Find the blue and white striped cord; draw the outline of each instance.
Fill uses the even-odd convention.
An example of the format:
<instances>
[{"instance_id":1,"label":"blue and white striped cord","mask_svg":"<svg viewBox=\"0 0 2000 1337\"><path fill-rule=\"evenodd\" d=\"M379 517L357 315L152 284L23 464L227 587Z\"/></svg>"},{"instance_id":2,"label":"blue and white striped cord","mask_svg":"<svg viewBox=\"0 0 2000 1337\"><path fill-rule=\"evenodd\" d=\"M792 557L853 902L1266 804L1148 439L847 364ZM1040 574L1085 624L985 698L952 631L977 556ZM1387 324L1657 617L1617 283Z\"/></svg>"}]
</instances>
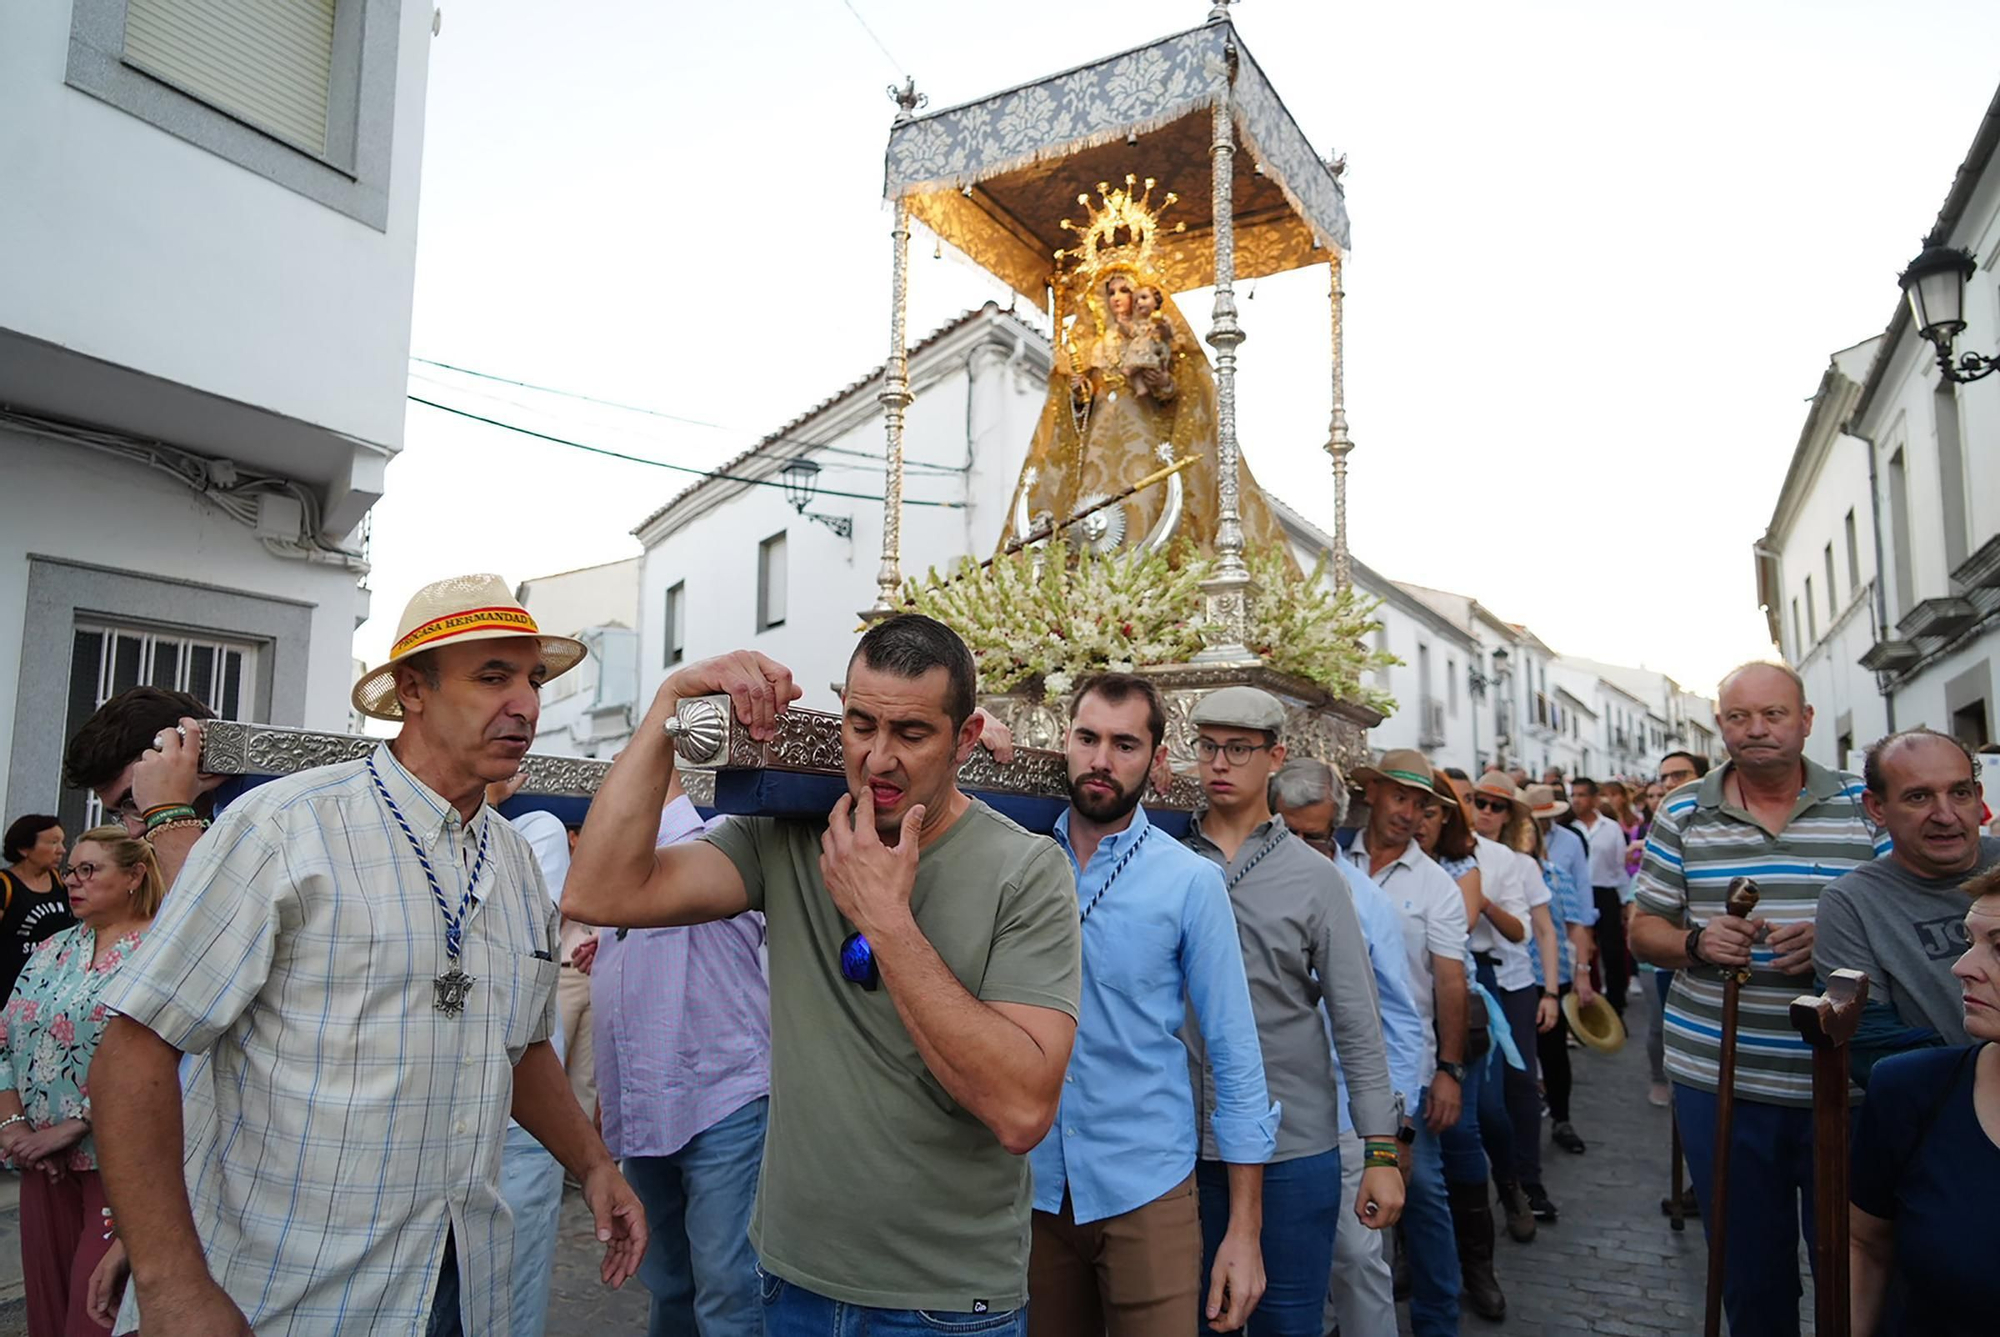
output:
<instances>
[{"instance_id":1,"label":"blue and white striped cord","mask_svg":"<svg viewBox=\"0 0 2000 1337\"><path fill-rule=\"evenodd\" d=\"M482 825L475 860L456 917L452 912L426 853L400 809L388 792L371 755L366 763L377 790L416 854L445 923L445 943L448 958L456 964L461 954L463 933L474 891L485 864L487 852L487 837L491 823Z\"/></svg>"}]
</instances>

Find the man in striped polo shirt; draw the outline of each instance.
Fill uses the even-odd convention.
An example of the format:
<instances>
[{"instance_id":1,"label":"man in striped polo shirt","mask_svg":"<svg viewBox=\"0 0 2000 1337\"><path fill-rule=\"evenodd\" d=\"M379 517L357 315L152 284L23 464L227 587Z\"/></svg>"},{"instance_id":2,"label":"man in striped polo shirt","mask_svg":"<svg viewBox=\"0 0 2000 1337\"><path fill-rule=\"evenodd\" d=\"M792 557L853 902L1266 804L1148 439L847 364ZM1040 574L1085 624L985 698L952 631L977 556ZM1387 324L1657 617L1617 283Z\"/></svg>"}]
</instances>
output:
<instances>
[{"instance_id":1,"label":"man in striped polo shirt","mask_svg":"<svg viewBox=\"0 0 2000 1337\"><path fill-rule=\"evenodd\" d=\"M1813 1216L1813 1176L1810 1054L1787 1020L1790 999L1811 988L1813 931L1818 898L1827 883L1888 849L1864 814L1860 778L1825 769L1802 757L1813 716L1798 675L1782 665L1758 663L1730 672L1720 685L1718 718L1729 759L1700 782L1675 792L1653 824L1637 883L1631 945L1641 959L1677 972L1665 1013L1666 1063L1689 1168L1706 1229L1710 1221L1724 969L1749 965L1753 974L1740 992L1724 1305L1734 1337L1797 1337L1801 1287L1796 1265L1801 1220ZM1737 875L1755 878L1761 897L1753 918L1733 921L1726 913L1727 886Z\"/></svg>"}]
</instances>

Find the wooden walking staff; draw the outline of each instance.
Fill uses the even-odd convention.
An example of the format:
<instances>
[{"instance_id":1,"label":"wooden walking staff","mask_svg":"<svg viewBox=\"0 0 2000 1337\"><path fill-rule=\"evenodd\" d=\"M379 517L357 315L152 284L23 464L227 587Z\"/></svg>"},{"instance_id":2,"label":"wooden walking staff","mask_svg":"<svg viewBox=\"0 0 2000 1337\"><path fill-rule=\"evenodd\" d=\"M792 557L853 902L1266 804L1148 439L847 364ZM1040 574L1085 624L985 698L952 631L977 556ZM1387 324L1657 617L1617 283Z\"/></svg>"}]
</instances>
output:
<instances>
[{"instance_id":1,"label":"wooden walking staff","mask_svg":"<svg viewBox=\"0 0 2000 1337\"><path fill-rule=\"evenodd\" d=\"M1751 968L1747 965L1725 969L1723 1009L1719 1060L1713 1184L1708 1210L1709 1253L1706 1296L1705 1337L1721 1337L1723 1288L1727 1224L1727 1202L1740 989L1751 978ZM1726 902L1728 915L1748 920L1759 900L1759 891L1754 880L1739 876L1729 884Z\"/></svg>"},{"instance_id":2,"label":"wooden walking staff","mask_svg":"<svg viewBox=\"0 0 2000 1337\"><path fill-rule=\"evenodd\" d=\"M1857 1030L1870 985L1865 972L1839 969L1831 974L1824 996L1801 995L1790 1004L1790 1020L1813 1051L1813 1082L1815 1193L1815 1308L1817 1337L1850 1337L1848 1197L1849 1044Z\"/></svg>"}]
</instances>

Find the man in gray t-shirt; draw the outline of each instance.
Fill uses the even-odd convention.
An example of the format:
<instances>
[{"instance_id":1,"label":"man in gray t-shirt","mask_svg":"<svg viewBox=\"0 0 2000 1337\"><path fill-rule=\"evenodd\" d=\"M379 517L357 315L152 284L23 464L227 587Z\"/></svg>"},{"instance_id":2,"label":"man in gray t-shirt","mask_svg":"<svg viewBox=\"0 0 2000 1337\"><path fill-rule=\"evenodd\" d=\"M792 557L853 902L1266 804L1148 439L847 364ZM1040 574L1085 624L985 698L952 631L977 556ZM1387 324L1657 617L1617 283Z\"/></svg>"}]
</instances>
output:
<instances>
[{"instance_id":1,"label":"man in gray t-shirt","mask_svg":"<svg viewBox=\"0 0 2000 1337\"><path fill-rule=\"evenodd\" d=\"M1888 830L1894 842L1891 852L1836 879L1820 894L1814 950L1815 971L1822 986L1834 969L1857 969L1869 975L1869 997L1851 1052L1855 1079L1863 1084L1878 1059L1915 1047L1967 1044L1959 985L1951 968L1968 946L1962 920L1970 904L1961 887L1974 875L2000 862L2000 838L1979 836L1981 801L1975 758L1957 739L1924 728L1891 735L1870 749L1864 766L1864 804L1870 819Z\"/></svg>"},{"instance_id":2,"label":"man in gray t-shirt","mask_svg":"<svg viewBox=\"0 0 2000 1337\"><path fill-rule=\"evenodd\" d=\"M850 660L843 695L841 748L849 789L825 820L733 819L701 840L654 850L651 841L672 758L664 727L683 698L726 693L755 738L771 738L776 716L799 694L787 669L750 651L686 666L671 675L595 797L565 885L564 911L578 920L612 927L690 924L762 909L770 948L772 1054L769 1123L751 1239L759 1254L766 1337L830 1333L837 1322L871 1330L979 1332L984 1337L1024 1335L1032 1187L1026 1156L1053 1123L1074 1038L1081 973L1079 910L1069 860L1051 839L1031 834L956 787L957 770L981 739L972 656L954 632L929 618L904 613L872 624Z\"/></svg>"}]
</instances>

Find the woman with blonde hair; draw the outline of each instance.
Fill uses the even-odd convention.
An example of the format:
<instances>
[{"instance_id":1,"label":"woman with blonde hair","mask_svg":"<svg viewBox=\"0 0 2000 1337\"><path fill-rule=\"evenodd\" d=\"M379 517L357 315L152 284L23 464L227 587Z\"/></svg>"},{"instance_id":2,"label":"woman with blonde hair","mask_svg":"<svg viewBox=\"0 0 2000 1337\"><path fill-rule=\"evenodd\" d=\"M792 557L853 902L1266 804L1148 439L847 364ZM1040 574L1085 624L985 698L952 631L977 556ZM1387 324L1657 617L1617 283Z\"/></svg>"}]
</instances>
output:
<instances>
[{"instance_id":1,"label":"woman with blonde hair","mask_svg":"<svg viewBox=\"0 0 2000 1337\"><path fill-rule=\"evenodd\" d=\"M21 1241L29 1337L98 1337L106 1329L88 1315L88 1282L114 1236L91 1132L88 1072L108 1017L98 999L111 976L139 945L164 896L164 884L150 845L128 835L121 824L95 827L79 839L62 874L78 924L41 942L22 969L12 997L0 1013L0 1150L21 1173Z\"/></svg>"}]
</instances>

